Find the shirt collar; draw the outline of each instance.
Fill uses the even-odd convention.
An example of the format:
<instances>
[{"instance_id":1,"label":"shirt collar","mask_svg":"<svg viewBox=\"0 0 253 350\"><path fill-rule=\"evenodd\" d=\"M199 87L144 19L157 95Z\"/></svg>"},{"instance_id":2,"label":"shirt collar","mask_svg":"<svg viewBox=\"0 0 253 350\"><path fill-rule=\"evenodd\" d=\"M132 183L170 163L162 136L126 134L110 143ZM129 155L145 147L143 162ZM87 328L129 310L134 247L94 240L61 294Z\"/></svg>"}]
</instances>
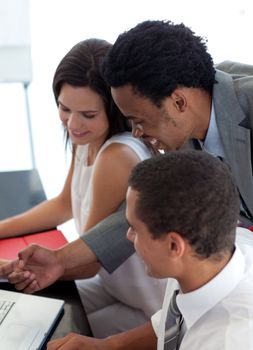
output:
<instances>
[{"instance_id":1,"label":"shirt collar","mask_svg":"<svg viewBox=\"0 0 253 350\"><path fill-rule=\"evenodd\" d=\"M184 318L185 323L188 330L202 315L203 315L211 309L227 295L231 292L241 279L244 271L245 266L245 262L244 257L237 244L235 251L232 257L228 263L221 272L210 281L206 284L200 288L192 292L183 294L178 294L177 299L177 304Z\"/></svg>"},{"instance_id":2,"label":"shirt collar","mask_svg":"<svg viewBox=\"0 0 253 350\"><path fill-rule=\"evenodd\" d=\"M216 116L215 111L214 104L212 101L211 113L209 125L207 133L204 142L201 142L202 148L204 150L216 156L221 156L219 157L225 158L225 154L223 146L220 138L216 121Z\"/></svg>"}]
</instances>

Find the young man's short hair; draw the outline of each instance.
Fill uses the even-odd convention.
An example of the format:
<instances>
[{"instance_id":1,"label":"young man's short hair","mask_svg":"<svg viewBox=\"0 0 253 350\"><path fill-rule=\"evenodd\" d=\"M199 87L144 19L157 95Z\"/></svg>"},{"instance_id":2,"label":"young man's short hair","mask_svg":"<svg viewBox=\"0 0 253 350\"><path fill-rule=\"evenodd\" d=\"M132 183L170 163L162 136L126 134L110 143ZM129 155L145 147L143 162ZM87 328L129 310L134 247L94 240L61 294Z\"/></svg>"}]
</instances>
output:
<instances>
[{"instance_id":1,"label":"young man's short hair","mask_svg":"<svg viewBox=\"0 0 253 350\"><path fill-rule=\"evenodd\" d=\"M195 151L175 151L146 160L138 164L134 169L129 179L129 186L138 192L138 198L136 204L136 214L139 219L144 222L155 239L169 232L176 232L188 240L197 254L203 258L207 258L214 254L218 254L228 250L232 251L234 246L235 230L239 213L239 196L230 171L225 163L205 152Z\"/></svg>"}]
</instances>

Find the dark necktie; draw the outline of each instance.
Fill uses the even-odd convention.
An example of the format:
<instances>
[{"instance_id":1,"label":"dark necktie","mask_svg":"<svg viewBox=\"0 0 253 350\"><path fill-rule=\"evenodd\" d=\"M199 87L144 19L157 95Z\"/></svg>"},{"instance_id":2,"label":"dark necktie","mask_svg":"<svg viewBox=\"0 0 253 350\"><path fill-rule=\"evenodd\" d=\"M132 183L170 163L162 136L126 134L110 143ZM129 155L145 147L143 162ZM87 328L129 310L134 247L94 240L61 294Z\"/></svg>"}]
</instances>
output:
<instances>
[{"instance_id":1,"label":"dark necktie","mask_svg":"<svg viewBox=\"0 0 253 350\"><path fill-rule=\"evenodd\" d=\"M175 290L170 302L168 310L167 317L165 325L164 348L164 350L175 350L179 349L179 348L182 338L183 335L181 331L182 327L183 319L182 315L177 305L176 301L176 297L179 291L180 290Z\"/></svg>"}]
</instances>

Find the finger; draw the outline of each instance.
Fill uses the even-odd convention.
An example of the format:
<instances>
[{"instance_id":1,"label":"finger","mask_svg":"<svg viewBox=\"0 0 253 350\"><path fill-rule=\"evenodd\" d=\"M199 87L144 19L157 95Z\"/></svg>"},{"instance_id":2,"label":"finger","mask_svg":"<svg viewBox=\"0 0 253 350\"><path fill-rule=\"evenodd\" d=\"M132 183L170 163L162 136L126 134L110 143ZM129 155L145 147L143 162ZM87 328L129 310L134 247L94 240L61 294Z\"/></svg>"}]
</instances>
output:
<instances>
[{"instance_id":1,"label":"finger","mask_svg":"<svg viewBox=\"0 0 253 350\"><path fill-rule=\"evenodd\" d=\"M1 265L0 268L0 276L7 276L15 270L19 265L19 260L17 259L15 260L13 260L6 264Z\"/></svg>"},{"instance_id":2,"label":"finger","mask_svg":"<svg viewBox=\"0 0 253 350\"><path fill-rule=\"evenodd\" d=\"M16 289L19 290L25 291L35 280L35 275L33 274L31 274L28 278L20 280L21 281L17 280L15 281L14 277L12 276L13 279L12 280L9 276L9 282L13 284ZM33 289L32 287L31 292Z\"/></svg>"},{"instance_id":3,"label":"finger","mask_svg":"<svg viewBox=\"0 0 253 350\"><path fill-rule=\"evenodd\" d=\"M31 281L29 280L25 280L27 281L23 281L22 283L15 283L14 286L16 290L20 291L24 291L26 287L27 288L31 283Z\"/></svg>"},{"instance_id":4,"label":"finger","mask_svg":"<svg viewBox=\"0 0 253 350\"><path fill-rule=\"evenodd\" d=\"M23 292L27 294L32 294L40 290L41 290L41 288L38 282L36 281L38 280L33 280L30 284L23 289Z\"/></svg>"},{"instance_id":5,"label":"finger","mask_svg":"<svg viewBox=\"0 0 253 350\"><path fill-rule=\"evenodd\" d=\"M47 350L55 350L59 349L64 350L71 350L71 349L68 345L69 340L72 338L72 334L68 334L68 335L62 338L57 339L50 341L47 345Z\"/></svg>"},{"instance_id":6,"label":"finger","mask_svg":"<svg viewBox=\"0 0 253 350\"><path fill-rule=\"evenodd\" d=\"M28 279L30 279L30 283L33 278L32 277L33 274L29 271L22 271L19 270L12 272L8 277L9 282L13 284L20 283Z\"/></svg>"},{"instance_id":7,"label":"finger","mask_svg":"<svg viewBox=\"0 0 253 350\"><path fill-rule=\"evenodd\" d=\"M9 282L13 284L17 290L24 290L30 286L35 279L35 275L34 274L30 274L28 278L25 279L25 278L19 280L18 278L12 276L10 277L9 275Z\"/></svg>"},{"instance_id":8,"label":"finger","mask_svg":"<svg viewBox=\"0 0 253 350\"><path fill-rule=\"evenodd\" d=\"M23 261L24 267L25 265L29 259L30 258L31 258L34 252L37 248L37 245L36 244L32 244L30 245L26 248L22 250L18 253L18 258L19 256L20 261Z\"/></svg>"}]
</instances>

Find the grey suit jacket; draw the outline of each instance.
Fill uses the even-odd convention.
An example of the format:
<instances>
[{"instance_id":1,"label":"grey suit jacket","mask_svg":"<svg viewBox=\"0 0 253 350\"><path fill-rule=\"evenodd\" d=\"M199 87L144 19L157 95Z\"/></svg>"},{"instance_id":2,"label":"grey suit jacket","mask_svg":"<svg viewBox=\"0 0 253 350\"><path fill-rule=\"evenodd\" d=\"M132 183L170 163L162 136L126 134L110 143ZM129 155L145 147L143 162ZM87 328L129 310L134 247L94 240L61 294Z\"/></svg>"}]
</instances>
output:
<instances>
[{"instance_id":1,"label":"grey suit jacket","mask_svg":"<svg viewBox=\"0 0 253 350\"><path fill-rule=\"evenodd\" d=\"M118 211L106 218L88 231L81 237L84 242L88 245L90 249L94 252L102 266L110 273L111 273L124 262L127 258L131 256L135 251L133 244L128 240L126 236L129 226L126 220L125 213L126 206L124 202Z\"/></svg>"},{"instance_id":2,"label":"grey suit jacket","mask_svg":"<svg viewBox=\"0 0 253 350\"><path fill-rule=\"evenodd\" d=\"M217 125L224 148L227 160L230 166L240 193L252 217L253 217L253 188L252 167L253 143L252 145L251 135L253 128L253 66L245 65L228 61L220 64L215 68L220 68L234 74L228 74L224 72L217 70L216 75L217 84L214 85L213 92L213 100L215 109ZM248 220L243 220L248 224Z\"/></svg>"}]
</instances>

